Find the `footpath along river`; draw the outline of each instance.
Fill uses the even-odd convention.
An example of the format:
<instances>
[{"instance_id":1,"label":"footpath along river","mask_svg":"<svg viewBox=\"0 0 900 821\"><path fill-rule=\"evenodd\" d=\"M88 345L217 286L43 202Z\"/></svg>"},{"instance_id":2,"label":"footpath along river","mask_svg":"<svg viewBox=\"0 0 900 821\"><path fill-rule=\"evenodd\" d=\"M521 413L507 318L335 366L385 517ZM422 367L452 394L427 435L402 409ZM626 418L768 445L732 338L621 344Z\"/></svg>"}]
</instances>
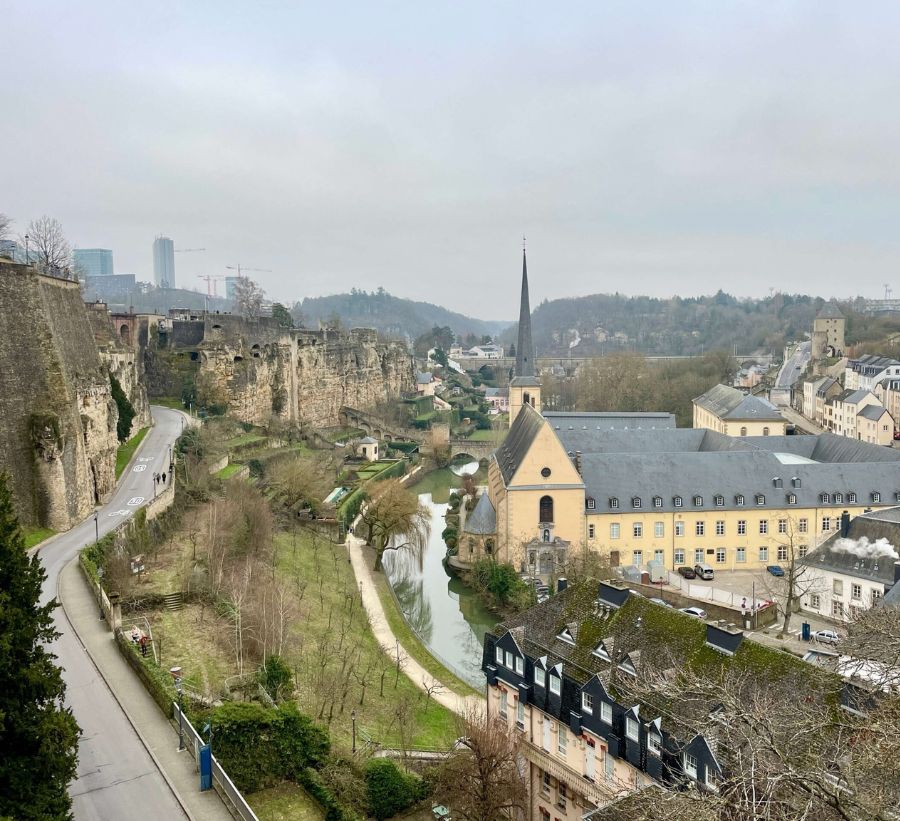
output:
<instances>
[{"instance_id":1,"label":"footpath along river","mask_svg":"<svg viewBox=\"0 0 900 821\"><path fill-rule=\"evenodd\" d=\"M410 488L431 511L431 528L427 545L422 557L418 557L407 551L389 551L384 558L384 570L407 623L436 658L459 677L480 691L484 687L484 677L481 671L482 644L485 633L499 621L480 601L475 594L443 565L446 547L441 536L450 491L460 484L460 476L465 472L476 473L477 463L434 471ZM484 481L477 474L476 481Z\"/></svg>"}]
</instances>

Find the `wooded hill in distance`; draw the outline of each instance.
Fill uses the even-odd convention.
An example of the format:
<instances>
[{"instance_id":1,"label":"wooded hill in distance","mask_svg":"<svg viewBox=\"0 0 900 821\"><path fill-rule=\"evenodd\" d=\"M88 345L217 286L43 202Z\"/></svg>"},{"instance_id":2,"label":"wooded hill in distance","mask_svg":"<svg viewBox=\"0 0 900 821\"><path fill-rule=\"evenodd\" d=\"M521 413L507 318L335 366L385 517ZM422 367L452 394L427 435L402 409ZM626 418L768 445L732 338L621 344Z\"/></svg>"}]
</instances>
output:
<instances>
[{"instance_id":1,"label":"wooded hill in distance","mask_svg":"<svg viewBox=\"0 0 900 821\"><path fill-rule=\"evenodd\" d=\"M430 303L416 301L394 296L380 288L375 292L353 289L348 293L319 297L309 297L294 306L295 315L299 312L306 327L315 328L319 322L332 323L337 318L344 328L361 327L373 328L387 336L413 339L437 326L451 328L458 338L465 339L470 333L479 338L484 335L494 336L510 325L510 321L487 321L469 317Z\"/></svg>"},{"instance_id":2,"label":"wooded hill in distance","mask_svg":"<svg viewBox=\"0 0 900 821\"><path fill-rule=\"evenodd\" d=\"M811 331L813 319L826 300L818 297L777 293L765 299L739 299L720 291L712 296L661 299L641 296L631 297L620 294L601 294L542 302L533 313L532 323L534 344L538 355L566 355L570 350L573 356L604 354L619 351L633 351L651 355L695 355L715 349L733 351L736 344L739 355L761 350L779 352L787 340L803 339ZM507 346L516 340L514 326L503 332L501 339Z\"/></svg>"}]
</instances>

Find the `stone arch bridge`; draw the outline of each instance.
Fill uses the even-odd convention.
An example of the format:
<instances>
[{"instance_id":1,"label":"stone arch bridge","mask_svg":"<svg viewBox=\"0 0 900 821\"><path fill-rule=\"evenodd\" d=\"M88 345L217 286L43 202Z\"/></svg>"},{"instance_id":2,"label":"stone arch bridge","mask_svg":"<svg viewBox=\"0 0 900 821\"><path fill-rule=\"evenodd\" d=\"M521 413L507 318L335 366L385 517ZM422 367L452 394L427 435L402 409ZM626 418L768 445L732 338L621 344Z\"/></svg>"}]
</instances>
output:
<instances>
[{"instance_id":1,"label":"stone arch bridge","mask_svg":"<svg viewBox=\"0 0 900 821\"><path fill-rule=\"evenodd\" d=\"M490 441L476 441L465 439L459 439L451 438L449 441L451 458L462 455L468 455L479 462L486 461L497 447L496 442Z\"/></svg>"},{"instance_id":2,"label":"stone arch bridge","mask_svg":"<svg viewBox=\"0 0 900 821\"><path fill-rule=\"evenodd\" d=\"M403 429L398 425L383 420L366 411L346 406L340 408L339 417L340 422L343 426L358 428L362 430L368 435L383 441L388 442L397 440L422 442L422 432Z\"/></svg>"}]
</instances>

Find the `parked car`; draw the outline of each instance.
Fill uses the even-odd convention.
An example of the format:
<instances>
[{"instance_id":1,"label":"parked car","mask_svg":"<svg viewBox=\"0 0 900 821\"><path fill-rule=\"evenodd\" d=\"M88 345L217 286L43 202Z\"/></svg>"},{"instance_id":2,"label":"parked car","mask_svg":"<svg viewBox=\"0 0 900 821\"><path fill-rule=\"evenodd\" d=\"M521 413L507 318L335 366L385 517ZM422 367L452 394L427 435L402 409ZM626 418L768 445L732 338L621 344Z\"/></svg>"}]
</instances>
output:
<instances>
[{"instance_id":1,"label":"parked car","mask_svg":"<svg viewBox=\"0 0 900 821\"><path fill-rule=\"evenodd\" d=\"M694 572L697 577L703 580L714 580L714 571L712 567L705 563L699 563L694 566Z\"/></svg>"},{"instance_id":2,"label":"parked car","mask_svg":"<svg viewBox=\"0 0 900 821\"><path fill-rule=\"evenodd\" d=\"M687 579L692 579L696 577L694 570L688 566L681 566L677 568L677 572L683 577Z\"/></svg>"},{"instance_id":3,"label":"parked car","mask_svg":"<svg viewBox=\"0 0 900 821\"><path fill-rule=\"evenodd\" d=\"M895 430L893 434L893 439L896 440L900 440L900 430Z\"/></svg>"},{"instance_id":4,"label":"parked car","mask_svg":"<svg viewBox=\"0 0 900 821\"><path fill-rule=\"evenodd\" d=\"M784 577L785 573L784 569L779 565L769 565L765 568L770 574L776 577Z\"/></svg>"},{"instance_id":5,"label":"parked car","mask_svg":"<svg viewBox=\"0 0 900 821\"><path fill-rule=\"evenodd\" d=\"M650 598L649 601L661 606L670 608L674 606L660 598Z\"/></svg>"},{"instance_id":6,"label":"parked car","mask_svg":"<svg viewBox=\"0 0 900 821\"><path fill-rule=\"evenodd\" d=\"M822 643L833 644L837 644L839 640L839 637L836 631L828 629L815 631L811 635L812 640Z\"/></svg>"},{"instance_id":7,"label":"parked car","mask_svg":"<svg viewBox=\"0 0 900 821\"><path fill-rule=\"evenodd\" d=\"M545 602L549 600L549 594L545 593L541 593L537 595L537 603L540 604Z\"/></svg>"},{"instance_id":8,"label":"parked car","mask_svg":"<svg viewBox=\"0 0 900 821\"><path fill-rule=\"evenodd\" d=\"M680 608L680 612L705 620L707 617L707 612L701 608L691 606L693 607Z\"/></svg>"},{"instance_id":9,"label":"parked car","mask_svg":"<svg viewBox=\"0 0 900 821\"><path fill-rule=\"evenodd\" d=\"M545 596L549 597L550 590L548 586L542 584L534 586L535 592L538 597Z\"/></svg>"}]
</instances>

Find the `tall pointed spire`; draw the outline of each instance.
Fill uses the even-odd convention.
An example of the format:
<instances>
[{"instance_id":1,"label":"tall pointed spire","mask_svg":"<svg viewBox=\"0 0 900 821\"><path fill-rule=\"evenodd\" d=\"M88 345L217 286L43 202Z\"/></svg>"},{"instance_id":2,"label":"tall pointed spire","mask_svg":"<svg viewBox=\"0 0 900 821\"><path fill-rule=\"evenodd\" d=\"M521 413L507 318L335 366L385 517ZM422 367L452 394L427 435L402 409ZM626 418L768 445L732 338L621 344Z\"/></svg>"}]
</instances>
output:
<instances>
[{"instance_id":1,"label":"tall pointed spire","mask_svg":"<svg viewBox=\"0 0 900 821\"><path fill-rule=\"evenodd\" d=\"M523 262L520 305L520 312L518 328L518 338L516 348L516 354L515 377L535 377L534 362L534 352L532 340L530 308L527 269L526 251L523 244Z\"/></svg>"}]
</instances>

